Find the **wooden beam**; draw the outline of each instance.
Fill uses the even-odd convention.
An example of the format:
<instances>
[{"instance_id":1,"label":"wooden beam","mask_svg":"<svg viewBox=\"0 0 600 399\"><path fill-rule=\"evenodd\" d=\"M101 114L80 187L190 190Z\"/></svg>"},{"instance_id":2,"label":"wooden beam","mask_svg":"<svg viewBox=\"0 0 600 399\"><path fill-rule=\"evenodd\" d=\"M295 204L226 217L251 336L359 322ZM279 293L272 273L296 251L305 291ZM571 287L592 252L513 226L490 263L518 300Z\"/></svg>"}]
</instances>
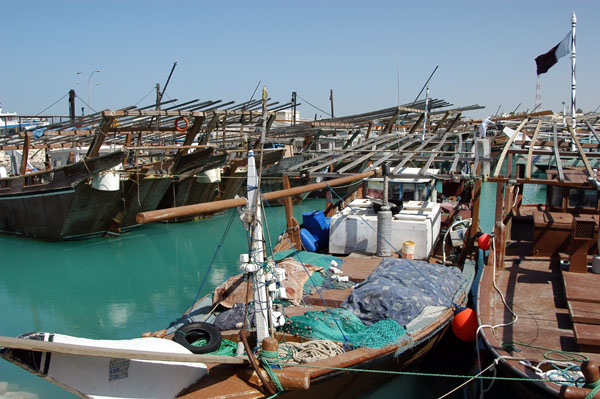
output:
<instances>
[{"instance_id":1,"label":"wooden beam","mask_svg":"<svg viewBox=\"0 0 600 399\"><path fill-rule=\"evenodd\" d=\"M419 117L418 119L410 130L408 134L413 134L415 130L416 130L423 120L425 115L425 113L422 113Z\"/></svg>"},{"instance_id":2,"label":"wooden beam","mask_svg":"<svg viewBox=\"0 0 600 399\"><path fill-rule=\"evenodd\" d=\"M587 171L589 177L591 177L595 178L595 174L588 160L582 147L577 138L575 133L572 128L570 124L567 127L570 134L571 134L572 138L578 149L579 153L580 156L584 164Z\"/></svg>"},{"instance_id":3,"label":"wooden beam","mask_svg":"<svg viewBox=\"0 0 600 399\"><path fill-rule=\"evenodd\" d=\"M27 163L29 155L30 137L27 135L25 138L25 142L23 146L21 163L20 168L20 173L21 175L25 175L27 170Z\"/></svg>"},{"instance_id":4,"label":"wooden beam","mask_svg":"<svg viewBox=\"0 0 600 399\"><path fill-rule=\"evenodd\" d=\"M434 160L438 154L438 152L441 148L445 142L453 127L457 122L460 118L461 114L459 113L450 125L446 130L440 141L436 146L434 150L429 158L421 169L419 174L424 174ZM448 114L447 112L445 116Z\"/></svg>"},{"instance_id":5,"label":"wooden beam","mask_svg":"<svg viewBox=\"0 0 600 399\"><path fill-rule=\"evenodd\" d=\"M414 155L420 151L432 141L437 137L435 135L431 135L427 140L420 144L420 146L418 147L401 161L397 166L393 169L392 174L397 174L402 167L409 161L414 157Z\"/></svg>"},{"instance_id":6,"label":"wooden beam","mask_svg":"<svg viewBox=\"0 0 600 399\"><path fill-rule=\"evenodd\" d=\"M129 359L156 361L194 362L209 363L240 364L248 364L247 357L241 357L217 355L187 354L124 349L118 349L62 343L35 340L30 339L6 337L0 336L0 347L41 352L61 353L65 354L94 357Z\"/></svg>"},{"instance_id":7,"label":"wooden beam","mask_svg":"<svg viewBox=\"0 0 600 399\"><path fill-rule=\"evenodd\" d=\"M385 162L392 157L399 154L402 151L408 146L413 143L412 142L409 136L404 136L398 139L400 144L401 139L406 140L406 142L395 150L383 156L372 164L369 168L375 168ZM339 172L342 172L341 168Z\"/></svg>"},{"instance_id":8,"label":"wooden beam","mask_svg":"<svg viewBox=\"0 0 600 399\"><path fill-rule=\"evenodd\" d=\"M200 131L205 120L205 116L200 116L195 118L193 123L191 127L186 134L186 136L183 143L183 146L191 146L196 136Z\"/></svg>"},{"instance_id":9,"label":"wooden beam","mask_svg":"<svg viewBox=\"0 0 600 399\"><path fill-rule=\"evenodd\" d=\"M589 122L587 119L585 122L588 127L590 131L594 136L599 143L600 143L600 138L597 133L593 127Z\"/></svg>"},{"instance_id":10,"label":"wooden beam","mask_svg":"<svg viewBox=\"0 0 600 399\"><path fill-rule=\"evenodd\" d=\"M393 140L387 140L380 142L375 142L374 145L384 144L380 147L376 147L376 149L367 153L356 160L345 166L336 171L339 173L343 173L357 165L361 164L361 163L370 158L376 153L384 151L384 150L398 144ZM346 154L346 158L349 156L353 156L354 154L350 153ZM315 171L311 169L309 172L312 173ZM334 161L343 159L339 158ZM321 169L317 168L316 170Z\"/></svg>"},{"instance_id":11,"label":"wooden beam","mask_svg":"<svg viewBox=\"0 0 600 399\"><path fill-rule=\"evenodd\" d=\"M397 109L393 116L389 119L383 131L383 134L389 134L391 131L400 113L400 109Z\"/></svg>"},{"instance_id":12,"label":"wooden beam","mask_svg":"<svg viewBox=\"0 0 600 399\"><path fill-rule=\"evenodd\" d=\"M448 111L446 112L445 112L441 119L440 119L431 133L433 134L437 132L437 131L445 121L450 114L450 112ZM460 117L460 112L459 115ZM455 123L454 121L453 124Z\"/></svg>"},{"instance_id":13,"label":"wooden beam","mask_svg":"<svg viewBox=\"0 0 600 399\"><path fill-rule=\"evenodd\" d=\"M518 134L525 125L529 120L530 118L528 117L524 120L523 120L517 129L510 138L505 145L497 164L496 169L493 175L493 177L497 177L500 171L505 157L508 151L508 150Z\"/></svg>"},{"instance_id":14,"label":"wooden beam","mask_svg":"<svg viewBox=\"0 0 600 399\"><path fill-rule=\"evenodd\" d=\"M206 128L206 130L201 140L200 141L201 144L207 144L209 140L210 134L215 127L216 127L219 120L219 115L214 115L211 119L209 123Z\"/></svg>"},{"instance_id":15,"label":"wooden beam","mask_svg":"<svg viewBox=\"0 0 600 399\"><path fill-rule=\"evenodd\" d=\"M247 199L243 197L239 198L209 202L172 208L162 209L138 213L136 216L136 222L143 224L177 218L196 216L201 214L212 213L219 211L247 205ZM373 176L379 173L379 169L326 181L288 189L264 193L262 199L266 201L270 201L296 195L314 191L325 188L328 186L332 187L346 184Z\"/></svg>"},{"instance_id":16,"label":"wooden beam","mask_svg":"<svg viewBox=\"0 0 600 399\"><path fill-rule=\"evenodd\" d=\"M540 119L534 132L532 139L530 143L527 161L525 176L528 180L531 176L531 164L534 147L534 143L535 143L538 135L541 128L542 123L541 119Z\"/></svg>"},{"instance_id":17,"label":"wooden beam","mask_svg":"<svg viewBox=\"0 0 600 399\"><path fill-rule=\"evenodd\" d=\"M106 134L109 130L115 119L115 115L106 115L100 126L96 129L96 133L86 155L86 158L93 158L97 156L102 145L106 137Z\"/></svg>"},{"instance_id":18,"label":"wooden beam","mask_svg":"<svg viewBox=\"0 0 600 399\"><path fill-rule=\"evenodd\" d=\"M293 211L293 202L292 197L287 197L283 199L285 211L287 226L286 230L288 238L295 249L301 250L300 227L298 221L294 218ZM282 175L283 183L283 189L285 190L291 188L289 177L286 175Z\"/></svg>"}]
</instances>

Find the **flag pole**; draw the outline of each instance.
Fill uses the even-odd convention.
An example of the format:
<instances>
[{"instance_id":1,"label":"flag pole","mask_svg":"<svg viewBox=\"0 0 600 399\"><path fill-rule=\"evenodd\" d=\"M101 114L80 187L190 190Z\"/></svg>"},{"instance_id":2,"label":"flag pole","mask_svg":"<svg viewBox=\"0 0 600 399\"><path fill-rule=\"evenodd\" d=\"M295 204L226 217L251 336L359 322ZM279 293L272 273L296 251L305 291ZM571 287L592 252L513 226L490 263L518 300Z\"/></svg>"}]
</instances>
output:
<instances>
[{"instance_id":1,"label":"flag pole","mask_svg":"<svg viewBox=\"0 0 600 399\"><path fill-rule=\"evenodd\" d=\"M571 125L574 132L576 132L576 72L576 45L576 16L574 11L573 11L571 24L572 22L571 47L572 51L571 74L571 81L572 85L571 90Z\"/></svg>"}]
</instances>

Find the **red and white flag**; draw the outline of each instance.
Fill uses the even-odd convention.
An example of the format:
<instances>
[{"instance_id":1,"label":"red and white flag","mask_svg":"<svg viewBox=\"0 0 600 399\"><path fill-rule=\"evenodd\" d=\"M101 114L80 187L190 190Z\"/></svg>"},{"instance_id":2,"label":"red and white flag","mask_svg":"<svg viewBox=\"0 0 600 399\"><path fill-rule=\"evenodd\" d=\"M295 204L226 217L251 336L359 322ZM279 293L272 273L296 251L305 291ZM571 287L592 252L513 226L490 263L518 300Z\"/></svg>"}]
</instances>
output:
<instances>
[{"instance_id":1,"label":"red and white flag","mask_svg":"<svg viewBox=\"0 0 600 399\"><path fill-rule=\"evenodd\" d=\"M572 32L569 32L562 41L546 53L539 56L535 58L537 69L537 75L545 73L554 65L558 62L558 60L571 52L571 36Z\"/></svg>"}]
</instances>

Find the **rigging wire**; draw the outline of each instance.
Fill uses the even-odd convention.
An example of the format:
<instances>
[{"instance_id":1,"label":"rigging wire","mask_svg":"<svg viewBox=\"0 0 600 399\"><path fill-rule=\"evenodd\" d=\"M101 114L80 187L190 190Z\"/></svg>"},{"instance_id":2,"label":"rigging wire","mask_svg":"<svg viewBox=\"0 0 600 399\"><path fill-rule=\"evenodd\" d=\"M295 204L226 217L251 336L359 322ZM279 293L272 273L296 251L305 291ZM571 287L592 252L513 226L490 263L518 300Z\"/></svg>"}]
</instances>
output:
<instances>
[{"instance_id":1,"label":"rigging wire","mask_svg":"<svg viewBox=\"0 0 600 399\"><path fill-rule=\"evenodd\" d=\"M156 88L154 87L144 96L136 103L135 102L135 106L136 106L152 93L152 92L156 90Z\"/></svg>"},{"instance_id":2,"label":"rigging wire","mask_svg":"<svg viewBox=\"0 0 600 399\"><path fill-rule=\"evenodd\" d=\"M66 93L65 95L55 102L43 110L37 113L35 116L39 116L42 113L46 111L55 105L66 97L70 93Z\"/></svg>"},{"instance_id":3,"label":"rigging wire","mask_svg":"<svg viewBox=\"0 0 600 399\"><path fill-rule=\"evenodd\" d=\"M326 111L323 110L318 107L317 107L311 103L307 100L301 97L300 95L296 94L296 96L314 108L320 111L330 117L331 117L331 114Z\"/></svg>"},{"instance_id":4,"label":"rigging wire","mask_svg":"<svg viewBox=\"0 0 600 399\"><path fill-rule=\"evenodd\" d=\"M76 94L75 96L82 102L91 110L95 113L98 112L93 108L78 95Z\"/></svg>"}]
</instances>

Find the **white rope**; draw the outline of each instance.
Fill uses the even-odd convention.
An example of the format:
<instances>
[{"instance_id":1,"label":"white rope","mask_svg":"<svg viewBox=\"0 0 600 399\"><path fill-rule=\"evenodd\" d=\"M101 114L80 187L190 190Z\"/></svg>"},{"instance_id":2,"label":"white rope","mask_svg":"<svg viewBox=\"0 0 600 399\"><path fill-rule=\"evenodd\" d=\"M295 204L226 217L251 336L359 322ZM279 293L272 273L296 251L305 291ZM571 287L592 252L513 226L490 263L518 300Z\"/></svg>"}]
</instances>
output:
<instances>
[{"instance_id":1,"label":"white rope","mask_svg":"<svg viewBox=\"0 0 600 399\"><path fill-rule=\"evenodd\" d=\"M496 256L495 237L492 237L493 258L492 271L493 274L492 279L493 286L497 292L498 292L505 307L514 317L514 319L507 323L502 323L495 325L482 325L477 328L476 333L476 341L478 341L480 333L483 328L489 328L493 330L499 327L505 327L514 324L518 320L518 316L513 310L507 303L503 294L496 284ZM493 379L487 389L483 389L483 383L482 386L482 390L480 393L480 397L483 398L483 394L491 389L494 381ZM480 352L478 349L477 352L478 364L481 365Z\"/></svg>"},{"instance_id":2,"label":"white rope","mask_svg":"<svg viewBox=\"0 0 600 399\"><path fill-rule=\"evenodd\" d=\"M279 357L282 362L290 364L298 364L307 363L329 358L343 354L344 352L343 346L339 343L329 340L314 340L301 343L293 342L284 342L279 345Z\"/></svg>"},{"instance_id":3,"label":"white rope","mask_svg":"<svg viewBox=\"0 0 600 399\"><path fill-rule=\"evenodd\" d=\"M514 194L514 201L512 207L513 209L516 205L518 200L519 188L517 185L516 190Z\"/></svg>"}]
</instances>

